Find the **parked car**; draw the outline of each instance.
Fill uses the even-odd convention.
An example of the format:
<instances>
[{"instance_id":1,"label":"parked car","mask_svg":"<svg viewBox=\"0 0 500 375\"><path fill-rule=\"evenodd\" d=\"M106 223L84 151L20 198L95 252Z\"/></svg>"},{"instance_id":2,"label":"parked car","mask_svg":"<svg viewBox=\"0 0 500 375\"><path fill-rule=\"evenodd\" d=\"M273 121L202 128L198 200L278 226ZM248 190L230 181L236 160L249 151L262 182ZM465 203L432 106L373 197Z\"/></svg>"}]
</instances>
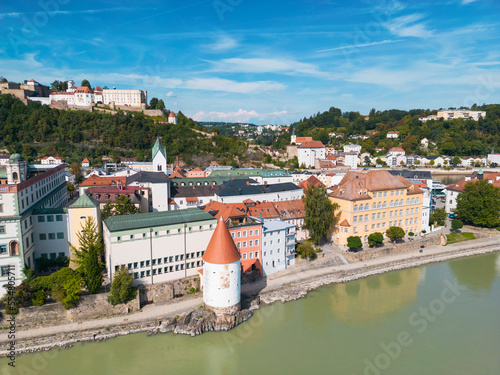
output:
<instances>
[{"instance_id":1,"label":"parked car","mask_svg":"<svg viewBox=\"0 0 500 375\"><path fill-rule=\"evenodd\" d=\"M451 219L452 219L456 218L455 214L451 213L449 215L450 220Z\"/></svg>"}]
</instances>

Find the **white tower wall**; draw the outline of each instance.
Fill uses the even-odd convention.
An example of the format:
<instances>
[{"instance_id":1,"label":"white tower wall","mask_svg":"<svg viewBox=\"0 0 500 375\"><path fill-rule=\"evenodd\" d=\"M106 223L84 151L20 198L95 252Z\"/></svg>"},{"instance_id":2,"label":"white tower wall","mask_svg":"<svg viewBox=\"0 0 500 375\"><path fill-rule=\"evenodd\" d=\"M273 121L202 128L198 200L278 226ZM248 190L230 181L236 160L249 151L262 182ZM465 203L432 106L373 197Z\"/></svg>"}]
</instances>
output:
<instances>
[{"instance_id":1,"label":"white tower wall","mask_svg":"<svg viewBox=\"0 0 500 375\"><path fill-rule=\"evenodd\" d=\"M240 259L236 262L228 264L213 264L205 262L203 269L203 301L207 307L222 312L231 313L240 309L241 269Z\"/></svg>"}]
</instances>

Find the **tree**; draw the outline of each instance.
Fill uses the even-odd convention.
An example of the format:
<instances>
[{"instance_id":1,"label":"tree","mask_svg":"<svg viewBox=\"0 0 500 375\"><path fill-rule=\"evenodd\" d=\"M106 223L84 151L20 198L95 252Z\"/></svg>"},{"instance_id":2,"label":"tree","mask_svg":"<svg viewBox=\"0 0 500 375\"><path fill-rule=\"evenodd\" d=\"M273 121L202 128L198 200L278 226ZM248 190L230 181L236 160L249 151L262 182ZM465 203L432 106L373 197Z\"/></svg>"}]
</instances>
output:
<instances>
[{"instance_id":1,"label":"tree","mask_svg":"<svg viewBox=\"0 0 500 375\"><path fill-rule=\"evenodd\" d=\"M70 165L70 173L71 173L76 176L75 177L77 183L81 182L83 179L82 173L81 170L81 164L75 162Z\"/></svg>"},{"instance_id":2,"label":"tree","mask_svg":"<svg viewBox=\"0 0 500 375\"><path fill-rule=\"evenodd\" d=\"M324 185L315 186L313 185L309 185L302 199L305 206L304 228L309 230L310 237L315 244L318 244L329 237L333 227L337 224L338 216L335 212L339 207L338 204L331 202L328 197L326 189Z\"/></svg>"},{"instance_id":3,"label":"tree","mask_svg":"<svg viewBox=\"0 0 500 375\"><path fill-rule=\"evenodd\" d=\"M78 265L77 270L82 276L88 290L92 294L97 293L101 287L103 279L102 274L103 265L100 260L103 252L103 247L101 234L92 216L89 216L82 226L82 232L76 234L79 242L79 249L72 245L71 244L71 249L75 256L74 262Z\"/></svg>"},{"instance_id":4,"label":"tree","mask_svg":"<svg viewBox=\"0 0 500 375\"><path fill-rule=\"evenodd\" d=\"M453 219L451 223L451 228L456 231L462 228L463 226L463 222L461 220L457 219Z\"/></svg>"},{"instance_id":5,"label":"tree","mask_svg":"<svg viewBox=\"0 0 500 375\"><path fill-rule=\"evenodd\" d=\"M376 247L382 244L384 239L383 234L379 232L377 232L370 234L368 237L368 242L369 246L374 247Z\"/></svg>"},{"instance_id":6,"label":"tree","mask_svg":"<svg viewBox=\"0 0 500 375\"><path fill-rule=\"evenodd\" d=\"M462 161L461 160L459 156L454 156L455 157L452 159L451 163L453 166L457 166L461 164Z\"/></svg>"},{"instance_id":7,"label":"tree","mask_svg":"<svg viewBox=\"0 0 500 375\"><path fill-rule=\"evenodd\" d=\"M137 289L132 287L133 281L132 275L128 272L128 268L122 265L115 273L111 288L111 294L108 298L108 302L112 304L113 306L120 303L125 303L132 299L136 297Z\"/></svg>"},{"instance_id":8,"label":"tree","mask_svg":"<svg viewBox=\"0 0 500 375\"><path fill-rule=\"evenodd\" d=\"M134 214L139 213L139 209L134 205L132 204L131 199L123 195L119 195L116 199L116 203L112 204L110 200L108 200L103 209L101 215L103 220L104 220L111 216L122 215Z\"/></svg>"},{"instance_id":9,"label":"tree","mask_svg":"<svg viewBox=\"0 0 500 375\"><path fill-rule=\"evenodd\" d=\"M350 251L356 252L361 249L362 249L362 242L360 237L358 236L351 236L347 238L347 247L348 247Z\"/></svg>"},{"instance_id":10,"label":"tree","mask_svg":"<svg viewBox=\"0 0 500 375\"><path fill-rule=\"evenodd\" d=\"M464 223L484 227L496 227L500 225L500 188L495 186L486 180L479 180L466 183L463 191L457 196L457 206L454 212Z\"/></svg>"},{"instance_id":11,"label":"tree","mask_svg":"<svg viewBox=\"0 0 500 375\"><path fill-rule=\"evenodd\" d=\"M369 157L367 156L365 156L363 160L363 162L365 166L369 166L371 163L371 161Z\"/></svg>"},{"instance_id":12,"label":"tree","mask_svg":"<svg viewBox=\"0 0 500 375\"><path fill-rule=\"evenodd\" d=\"M159 99L156 105L156 109L164 110L165 108L165 104L163 100L164 99Z\"/></svg>"},{"instance_id":13,"label":"tree","mask_svg":"<svg viewBox=\"0 0 500 375\"><path fill-rule=\"evenodd\" d=\"M386 230L386 234L389 239L393 242L397 241L399 239L403 238L405 234L404 230L400 227L392 226Z\"/></svg>"},{"instance_id":14,"label":"tree","mask_svg":"<svg viewBox=\"0 0 500 375\"><path fill-rule=\"evenodd\" d=\"M310 243L306 242L302 243L297 246L297 254L303 259L307 258L310 260L316 259L317 255L316 251L314 248Z\"/></svg>"},{"instance_id":15,"label":"tree","mask_svg":"<svg viewBox=\"0 0 500 375\"><path fill-rule=\"evenodd\" d=\"M158 102L158 98L154 97L150 100L149 108L152 109L156 109L157 104Z\"/></svg>"},{"instance_id":16,"label":"tree","mask_svg":"<svg viewBox=\"0 0 500 375\"><path fill-rule=\"evenodd\" d=\"M438 208L431 214L429 219L431 224L438 226L444 226L445 224L446 217L447 215L445 209L441 208Z\"/></svg>"},{"instance_id":17,"label":"tree","mask_svg":"<svg viewBox=\"0 0 500 375\"><path fill-rule=\"evenodd\" d=\"M67 183L67 192L70 197L72 197L75 190L76 190L75 187L72 183L68 182Z\"/></svg>"},{"instance_id":18,"label":"tree","mask_svg":"<svg viewBox=\"0 0 500 375\"><path fill-rule=\"evenodd\" d=\"M83 81L82 79L81 86L83 86L91 88L91 86L90 82L86 79L84 79Z\"/></svg>"}]
</instances>

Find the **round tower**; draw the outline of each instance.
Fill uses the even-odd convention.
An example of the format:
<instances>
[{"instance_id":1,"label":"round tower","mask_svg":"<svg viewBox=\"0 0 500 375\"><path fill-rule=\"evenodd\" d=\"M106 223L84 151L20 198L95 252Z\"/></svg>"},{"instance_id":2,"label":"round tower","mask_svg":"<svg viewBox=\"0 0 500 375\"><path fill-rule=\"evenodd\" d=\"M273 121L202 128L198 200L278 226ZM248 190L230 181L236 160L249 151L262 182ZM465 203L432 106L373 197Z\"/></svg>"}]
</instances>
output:
<instances>
[{"instance_id":1,"label":"round tower","mask_svg":"<svg viewBox=\"0 0 500 375\"><path fill-rule=\"evenodd\" d=\"M218 314L231 314L240 310L241 306L240 300L241 294L241 269L240 254L224 222L221 217L204 254L202 258L204 260L203 273L203 300L206 307Z\"/></svg>"},{"instance_id":2,"label":"round tower","mask_svg":"<svg viewBox=\"0 0 500 375\"><path fill-rule=\"evenodd\" d=\"M6 168L8 184L17 184L22 182L27 179L27 164L20 154L16 153L11 155L7 163L6 164Z\"/></svg>"}]
</instances>

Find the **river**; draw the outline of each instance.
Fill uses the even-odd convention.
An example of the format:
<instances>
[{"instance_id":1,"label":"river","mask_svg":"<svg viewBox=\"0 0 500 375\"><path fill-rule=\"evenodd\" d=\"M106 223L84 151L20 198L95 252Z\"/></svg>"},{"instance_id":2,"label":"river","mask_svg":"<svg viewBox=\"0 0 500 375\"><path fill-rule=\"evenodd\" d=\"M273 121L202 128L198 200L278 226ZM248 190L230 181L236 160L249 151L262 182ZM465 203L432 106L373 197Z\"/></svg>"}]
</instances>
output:
<instances>
[{"instance_id":1,"label":"river","mask_svg":"<svg viewBox=\"0 0 500 375\"><path fill-rule=\"evenodd\" d=\"M99 343L76 344L72 349L17 356L15 369L9 367L6 359L0 361L1 374L46 374L50 375L109 374L292 374L416 374L460 374L489 375L500 374L500 258L498 252L374 276L347 283L326 286L309 293L307 298L284 304L278 303L263 307L248 321L229 332L207 333L197 337L163 334L149 337L145 334L134 334Z\"/></svg>"}]
</instances>

